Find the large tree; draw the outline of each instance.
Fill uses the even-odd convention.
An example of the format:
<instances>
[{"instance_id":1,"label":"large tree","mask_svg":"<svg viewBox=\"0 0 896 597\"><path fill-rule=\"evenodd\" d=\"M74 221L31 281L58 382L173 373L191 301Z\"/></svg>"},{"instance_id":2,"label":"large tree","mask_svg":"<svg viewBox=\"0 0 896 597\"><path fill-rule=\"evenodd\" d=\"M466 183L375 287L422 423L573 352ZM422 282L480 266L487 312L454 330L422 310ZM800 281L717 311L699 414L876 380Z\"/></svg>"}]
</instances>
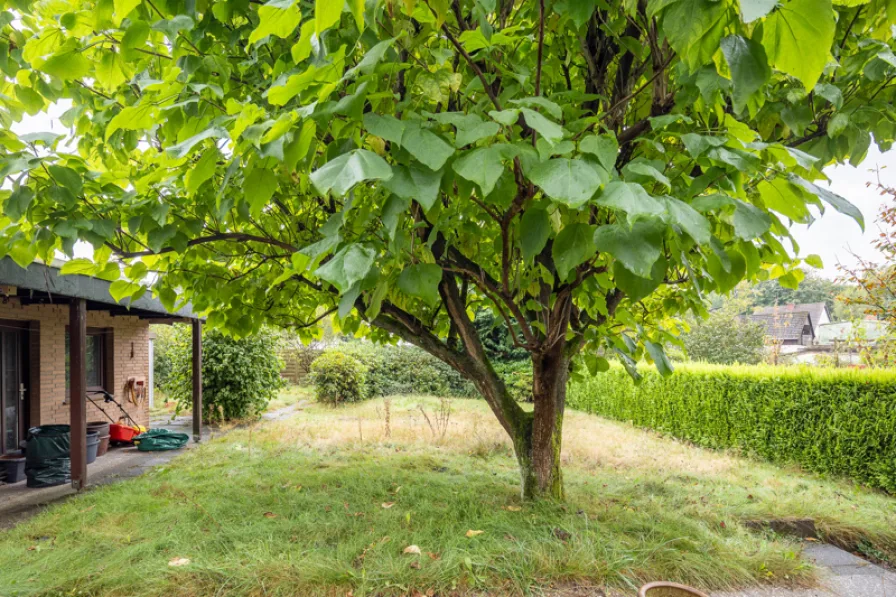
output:
<instances>
[{"instance_id":1,"label":"large tree","mask_svg":"<svg viewBox=\"0 0 896 597\"><path fill-rule=\"evenodd\" d=\"M95 249L92 260L74 259L63 270L111 277L117 299L152 291L168 306L187 300L214 325L245 334L265 322L310 330L332 312L343 331L411 342L446 362L475 384L514 443L525 496L563 495L559 453L567 382L574 361L595 372L609 366L599 354L615 354L632 373L641 357L670 372L662 346L671 336L670 318L687 311L702 312L705 293L728 291L744 278L773 277L793 286L803 276L788 222L808 222L827 205L862 220L850 203L817 185L823 166L835 160L861 161L872 139L886 149L894 136L892 26L896 18L893 0L782 0L314 0L222 0L13 1L3 15L0 54L3 79L0 167L6 178L1 250L23 265L86 239ZM489 309L512 330L513 342L532 355L534 412L520 408L496 374L471 319L477 309ZM11 132L24 113L38 114L56 103L68 132L20 135Z\"/></svg>"}]
</instances>

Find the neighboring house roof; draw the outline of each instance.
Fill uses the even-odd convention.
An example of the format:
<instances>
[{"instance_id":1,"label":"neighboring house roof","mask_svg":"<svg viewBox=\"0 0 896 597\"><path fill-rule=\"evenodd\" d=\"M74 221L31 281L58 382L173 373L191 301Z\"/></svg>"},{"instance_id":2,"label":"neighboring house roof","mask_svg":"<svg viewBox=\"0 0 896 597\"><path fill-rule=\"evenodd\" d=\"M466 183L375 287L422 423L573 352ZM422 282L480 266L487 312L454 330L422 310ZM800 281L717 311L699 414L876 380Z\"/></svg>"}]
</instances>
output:
<instances>
[{"instance_id":1,"label":"neighboring house roof","mask_svg":"<svg viewBox=\"0 0 896 597\"><path fill-rule=\"evenodd\" d=\"M818 327L817 333L819 345L831 345L838 341L847 341L853 339L856 334L853 333L854 325L852 322L842 322L822 325ZM888 327L886 322L875 320L863 320L859 323L863 329L861 336L863 340L875 342L887 333Z\"/></svg>"},{"instance_id":2,"label":"neighboring house roof","mask_svg":"<svg viewBox=\"0 0 896 597\"><path fill-rule=\"evenodd\" d=\"M44 303L63 302L68 298L82 298L86 300L88 309L104 309L114 314L133 315L149 319L198 319L189 304L174 312L170 312L156 299L147 294L134 301L115 301L109 291L111 282L89 276L77 275L61 275L58 267L35 262L24 268L15 263L10 257L0 258L0 284L15 287L17 296L25 303Z\"/></svg>"},{"instance_id":3,"label":"neighboring house roof","mask_svg":"<svg viewBox=\"0 0 896 597\"><path fill-rule=\"evenodd\" d=\"M776 313L755 313L749 316L751 321L764 325L766 329L766 335L781 340L801 340L804 328L808 325L814 338L814 330L810 313L805 311L795 311L783 310Z\"/></svg>"},{"instance_id":4,"label":"neighboring house roof","mask_svg":"<svg viewBox=\"0 0 896 597\"><path fill-rule=\"evenodd\" d=\"M754 314L768 315L777 313L779 314L789 312L805 312L809 313L813 327L826 319L830 322L830 315L827 311L827 305L823 302L816 302L814 303L795 304L793 303L759 308L754 310Z\"/></svg>"}]
</instances>

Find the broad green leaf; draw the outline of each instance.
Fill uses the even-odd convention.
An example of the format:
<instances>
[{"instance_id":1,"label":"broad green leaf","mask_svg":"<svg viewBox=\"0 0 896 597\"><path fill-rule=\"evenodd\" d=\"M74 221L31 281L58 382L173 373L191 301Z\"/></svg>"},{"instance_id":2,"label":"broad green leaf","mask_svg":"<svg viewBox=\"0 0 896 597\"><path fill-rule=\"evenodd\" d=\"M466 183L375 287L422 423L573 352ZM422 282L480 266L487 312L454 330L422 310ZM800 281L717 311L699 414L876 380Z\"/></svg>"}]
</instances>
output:
<instances>
[{"instance_id":1,"label":"broad green leaf","mask_svg":"<svg viewBox=\"0 0 896 597\"><path fill-rule=\"evenodd\" d=\"M402 121L390 115L378 115L370 112L363 115L363 123L366 130L371 134L379 137L387 141L400 144L406 128L406 124Z\"/></svg>"},{"instance_id":2,"label":"broad green leaf","mask_svg":"<svg viewBox=\"0 0 896 597\"><path fill-rule=\"evenodd\" d=\"M299 24L301 20L301 14L297 2L290 0L272 0L258 8L259 23L249 36L248 41L252 45L271 35L282 38L288 38ZM338 4L337 0L331 0L331 4Z\"/></svg>"},{"instance_id":3,"label":"broad green leaf","mask_svg":"<svg viewBox=\"0 0 896 597\"><path fill-rule=\"evenodd\" d=\"M136 282L128 280L116 280L109 286L109 293L115 301L121 303L125 298L129 298L131 302L137 299L145 293L147 289L143 286Z\"/></svg>"},{"instance_id":4,"label":"broad green leaf","mask_svg":"<svg viewBox=\"0 0 896 597\"><path fill-rule=\"evenodd\" d=\"M393 176L384 182L385 187L400 197L418 201L427 212L437 201L442 175L442 171L435 172L418 164L413 164L409 167L401 165L393 166Z\"/></svg>"},{"instance_id":5,"label":"broad green leaf","mask_svg":"<svg viewBox=\"0 0 896 597\"><path fill-rule=\"evenodd\" d=\"M802 223L809 223L812 219L806 205L806 199L801 188L790 182L784 177L777 177L770 180L763 180L756 186L762 200L766 207L784 215L795 222Z\"/></svg>"},{"instance_id":6,"label":"broad green leaf","mask_svg":"<svg viewBox=\"0 0 896 597\"><path fill-rule=\"evenodd\" d=\"M630 229L620 224L609 224L598 227L594 234L594 242L598 251L608 253L622 263L628 270L641 277L650 278L653 265L661 255L663 232L663 228L660 223L652 220L637 220Z\"/></svg>"},{"instance_id":7,"label":"broad green leaf","mask_svg":"<svg viewBox=\"0 0 896 597\"><path fill-rule=\"evenodd\" d=\"M729 66L733 85L734 110L740 113L750 96L761 88L771 76L771 70L763 46L750 40L734 34L723 39L721 43L722 51Z\"/></svg>"},{"instance_id":8,"label":"broad green leaf","mask_svg":"<svg viewBox=\"0 0 896 597\"><path fill-rule=\"evenodd\" d=\"M854 219L860 226L863 232L865 228L864 217L861 211L856 206L846 199L841 196L802 178L796 175L791 175L789 179L810 193L829 204L837 211Z\"/></svg>"},{"instance_id":9,"label":"broad green leaf","mask_svg":"<svg viewBox=\"0 0 896 597\"><path fill-rule=\"evenodd\" d=\"M523 259L527 261L531 260L543 250L551 234L551 226L549 217L546 211L540 208L530 208L524 212L520 222L520 240L522 251Z\"/></svg>"},{"instance_id":10,"label":"broad green leaf","mask_svg":"<svg viewBox=\"0 0 896 597\"><path fill-rule=\"evenodd\" d=\"M92 260L84 258L76 258L65 262L60 269L60 273L64 275L92 275L96 269L96 266Z\"/></svg>"},{"instance_id":11,"label":"broad green leaf","mask_svg":"<svg viewBox=\"0 0 896 597\"><path fill-rule=\"evenodd\" d=\"M647 340L644 344L645 348L653 361L660 374L665 377L671 375L673 371L673 367L664 350L662 345Z\"/></svg>"},{"instance_id":12,"label":"broad green leaf","mask_svg":"<svg viewBox=\"0 0 896 597\"><path fill-rule=\"evenodd\" d=\"M108 51L103 54L101 59L95 67L95 77L99 87L103 89L116 89L128 79L125 69L121 54L113 51Z\"/></svg>"},{"instance_id":13,"label":"broad green leaf","mask_svg":"<svg viewBox=\"0 0 896 597\"><path fill-rule=\"evenodd\" d=\"M596 249L594 241L594 227L581 223L574 223L565 227L559 232L552 245L552 257L560 279L565 279L571 271L594 256Z\"/></svg>"},{"instance_id":14,"label":"broad green leaf","mask_svg":"<svg viewBox=\"0 0 896 597\"><path fill-rule=\"evenodd\" d=\"M672 48L678 53L693 73L700 66L710 63L719 46L722 37L731 19L731 15L728 3L724 1L708 0L690 0L678 2L670 6L663 14L662 27Z\"/></svg>"},{"instance_id":15,"label":"broad green leaf","mask_svg":"<svg viewBox=\"0 0 896 597\"><path fill-rule=\"evenodd\" d=\"M203 183L213 177L220 154L215 150L213 151L206 151L191 169L184 176L185 187L188 192L194 194Z\"/></svg>"},{"instance_id":16,"label":"broad green leaf","mask_svg":"<svg viewBox=\"0 0 896 597\"><path fill-rule=\"evenodd\" d=\"M614 261L612 268L614 282L618 288L624 292L628 301L637 302L648 296L663 284L665 277L667 266L666 260L661 256L652 266L650 276L646 278L636 275L629 270L618 260Z\"/></svg>"},{"instance_id":17,"label":"broad green leaf","mask_svg":"<svg viewBox=\"0 0 896 597\"><path fill-rule=\"evenodd\" d=\"M345 195L352 187L361 182L371 180L387 180L393 176L392 169L387 162L373 152L359 148L349 153L343 154L328 162L311 174L310 178L315 187L321 194L325 194L332 190L338 195Z\"/></svg>"},{"instance_id":18,"label":"broad green leaf","mask_svg":"<svg viewBox=\"0 0 896 597\"><path fill-rule=\"evenodd\" d=\"M193 136L178 144L167 149L169 155L175 158L180 158L188 155L193 148L199 143L204 140L212 138L230 138L227 130L220 127L211 127Z\"/></svg>"},{"instance_id":19,"label":"broad green leaf","mask_svg":"<svg viewBox=\"0 0 896 597\"><path fill-rule=\"evenodd\" d=\"M439 170L454 153L455 148L431 131L418 126L407 126L401 138L401 145L417 160L433 170Z\"/></svg>"},{"instance_id":20,"label":"broad green leaf","mask_svg":"<svg viewBox=\"0 0 896 597\"><path fill-rule=\"evenodd\" d=\"M317 35L315 31L315 20L311 19L302 24L300 31L299 41L292 46L290 54L294 63L299 64L310 56L312 52L312 37Z\"/></svg>"},{"instance_id":21,"label":"broad green leaf","mask_svg":"<svg viewBox=\"0 0 896 597\"><path fill-rule=\"evenodd\" d=\"M533 129L543 138L549 143L553 145L561 141L564 135L564 131L561 126L549 120L539 113L531 109L523 108L520 111L529 127Z\"/></svg>"},{"instance_id":22,"label":"broad green leaf","mask_svg":"<svg viewBox=\"0 0 896 597\"><path fill-rule=\"evenodd\" d=\"M322 32L328 29L339 22L344 4L344 0L315 0L315 6L314 13L316 34L320 36Z\"/></svg>"},{"instance_id":23,"label":"broad green leaf","mask_svg":"<svg viewBox=\"0 0 896 597\"><path fill-rule=\"evenodd\" d=\"M590 200L605 181L605 176L603 172L585 160L580 159L554 158L538 164L529 172L528 177L533 183L537 185L552 199L576 210Z\"/></svg>"},{"instance_id":24,"label":"broad green leaf","mask_svg":"<svg viewBox=\"0 0 896 597\"><path fill-rule=\"evenodd\" d=\"M778 0L739 0L740 10L744 23L750 23L760 18L765 16L775 8L778 4Z\"/></svg>"},{"instance_id":25,"label":"broad green leaf","mask_svg":"<svg viewBox=\"0 0 896 597\"><path fill-rule=\"evenodd\" d=\"M711 229L709 221L701 214L689 205L673 197L665 197L665 203L670 222L677 224L695 241L701 244L705 244L709 242L711 237Z\"/></svg>"},{"instance_id":26,"label":"broad green leaf","mask_svg":"<svg viewBox=\"0 0 896 597\"><path fill-rule=\"evenodd\" d=\"M442 270L438 265L430 264L415 264L406 267L398 277L397 286L405 294L422 299L427 305L434 306L441 300L437 289L442 277Z\"/></svg>"},{"instance_id":27,"label":"broad green leaf","mask_svg":"<svg viewBox=\"0 0 896 597\"><path fill-rule=\"evenodd\" d=\"M663 185L669 190L671 190L671 183L669 179L649 161L637 159L630 162L624 167L622 172L626 179L635 182L645 183L649 180L655 181Z\"/></svg>"},{"instance_id":28,"label":"broad green leaf","mask_svg":"<svg viewBox=\"0 0 896 597\"><path fill-rule=\"evenodd\" d=\"M252 213L256 214L260 213L265 206L269 204L271 199L279 186L279 182L275 173L269 170L262 168L255 168L245 177L243 185L243 192L251 208Z\"/></svg>"},{"instance_id":29,"label":"broad green leaf","mask_svg":"<svg viewBox=\"0 0 896 597\"><path fill-rule=\"evenodd\" d=\"M579 144L579 150L584 153L594 155L607 172L614 172L619 147L617 140L612 135L590 135L583 138Z\"/></svg>"},{"instance_id":30,"label":"broad green leaf","mask_svg":"<svg viewBox=\"0 0 896 597\"><path fill-rule=\"evenodd\" d=\"M511 126L516 124L520 114L520 110L516 109L504 109L506 110L499 111L493 110L488 113L494 120L506 126Z\"/></svg>"},{"instance_id":31,"label":"broad green leaf","mask_svg":"<svg viewBox=\"0 0 896 597\"><path fill-rule=\"evenodd\" d=\"M739 200L735 200L735 210L732 219L736 235L743 240L747 241L758 238L767 232L771 226L771 220L767 213L753 205Z\"/></svg>"},{"instance_id":32,"label":"broad green leaf","mask_svg":"<svg viewBox=\"0 0 896 597\"><path fill-rule=\"evenodd\" d=\"M121 42L121 47L122 55L125 60L132 60L137 58L141 54L138 50L147 42L150 33L150 29L147 23L141 20L133 20L123 36Z\"/></svg>"},{"instance_id":33,"label":"broad green leaf","mask_svg":"<svg viewBox=\"0 0 896 597\"><path fill-rule=\"evenodd\" d=\"M52 56L42 65L40 70L45 73L64 81L69 81L82 78L89 73L91 64L80 52L72 51Z\"/></svg>"},{"instance_id":34,"label":"broad green leaf","mask_svg":"<svg viewBox=\"0 0 896 597\"><path fill-rule=\"evenodd\" d=\"M823 260L819 255L815 254L811 254L804 258L805 262L812 267L818 269L823 269L824 267Z\"/></svg>"},{"instance_id":35,"label":"broad green leaf","mask_svg":"<svg viewBox=\"0 0 896 597\"><path fill-rule=\"evenodd\" d=\"M558 120L561 120L563 116L561 107L556 103L540 96L510 100L510 103L516 105L532 108L535 107L539 107L545 110L549 115Z\"/></svg>"},{"instance_id":36,"label":"broad green leaf","mask_svg":"<svg viewBox=\"0 0 896 597\"><path fill-rule=\"evenodd\" d=\"M80 196L83 188L82 176L72 169L64 166L56 165L50 165L47 169L57 184L66 187L75 196Z\"/></svg>"},{"instance_id":37,"label":"broad green leaf","mask_svg":"<svg viewBox=\"0 0 896 597\"><path fill-rule=\"evenodd\" d=\"M695 133L686 133L680 137L688 153L693 157L699 157L709 149L722 146L727 142L726 138L722 137L702 135Z\"/></svg>"},{"instance_id":38,"label":"broad green leaf","mask_svg":"<svg viewBox=\"0 0 896 597\"><path fill-rule=\"evenodd\" d=\"M41 95L29 87L16 86L15 91L16 98L23 104L27 113L32 116L38 114L43 110L46 103Z\"/></svg>"},{"instance_id":39,"label":"broad green leaf","mask_svg":"<svg viewBox=\"0 0 896 597\"><path fill-rule=\"evenodd\" d=\"M370 247L356 244L352 244L338 252L323 265L314 272L316 276L334 285L341 293L345 293L358 282L366 277L372 266L377 253Z\"/></svg>"},{"instance_id":40,"label":"broad green leaf","mask_svg":"<svg viewBox=\"0 0 896 597\"><path fill-rule=\"evenodd\" d=\"M466 152L452 164L453 170L460 176L478 185L484 196L490 194L494 188L504 169L502 154L495 146L471 150Z\"/></svg>"},{"instance_id":41,"label":"broad green leaf","mask_svg":"<svg viewBox=\"0 0 896 597\"><path fill-rule=\"evenodd\" d=\"M834 12L830 0L787 0L764 20L762 41L770 62L775 68L800 80L808 91L813 89L824 69L828 61L836 27Z\"/></svg>"},{"instance_id":42,"label":"broad green leaf","mask_svg":"<svg viewBox=\"0 0 896 597\"><path fill-rule=\"evenodd\" d=\"M597 199L596 204L624 212L634 217L643 216L656 216L664 213L665 207L661 201L651 196L638 184L619 181L613 181L608 184Z\"/></svg>"},{"instance_id":43,"label":"broad green leaf","mask_svg":"<svg viewBox=\"0 0 896 597\"><path fill-rule=\"evenodd\" d=\"M118 21L120 21L129 15L136 7L140 5L141 0L114 0L113 4L114 8L114 14Z\"/></svg>"},{"instance_id":44,"label":"broad green leaf","mask_svg":"<svg viewBox=\"0 0 896 597\"><path fill-rule=\"evenodd\" d=\"M13 190L11 194L7 199L4 205L4 212L12 221L17 221L24 215L34 198L34 193L32 189L26 186L20 186Z\"/></svg>"}]
</instances>

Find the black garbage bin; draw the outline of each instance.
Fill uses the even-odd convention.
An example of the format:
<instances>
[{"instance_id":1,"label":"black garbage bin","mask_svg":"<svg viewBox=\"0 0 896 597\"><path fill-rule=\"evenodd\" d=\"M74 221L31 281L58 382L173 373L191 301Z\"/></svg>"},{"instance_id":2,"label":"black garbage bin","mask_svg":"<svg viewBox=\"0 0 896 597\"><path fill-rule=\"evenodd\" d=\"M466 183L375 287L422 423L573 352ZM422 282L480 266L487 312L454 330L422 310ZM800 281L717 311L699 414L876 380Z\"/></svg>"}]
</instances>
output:
<instances>
[{"instance_id":1,"label":"black garbage bin","mask_svg":"<svg viewBox=\"0 0 896 597\"><path fill-rule=\"evenodd\" d=\"M60 485L71 482L71 463L70 458L71 442L70 425L45 425L29 429L27 436L25 471L27 487L40 488Z\"/></svg>"}]
</instances>

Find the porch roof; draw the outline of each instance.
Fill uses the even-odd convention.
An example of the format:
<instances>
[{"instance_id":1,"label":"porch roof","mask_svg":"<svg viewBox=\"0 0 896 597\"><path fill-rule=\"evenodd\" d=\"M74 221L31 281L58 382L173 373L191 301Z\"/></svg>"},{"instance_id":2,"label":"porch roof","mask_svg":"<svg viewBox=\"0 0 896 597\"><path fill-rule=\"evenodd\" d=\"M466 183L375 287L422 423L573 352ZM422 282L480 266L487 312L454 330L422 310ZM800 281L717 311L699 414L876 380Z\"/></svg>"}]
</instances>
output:
<instances>
[{"instance_id":1,"label":"porch roof","mask_svg":"<svg viewBox=\"0 0 896 597\"><path fill-rule=\"evenodd\" d=\"M0 285L17 287L16 296L25 304L65 304L72 298L85 299L88 310L100 310L107 311L114 315L129 315L151 320L183 321L200 319L192 310L189 304L174 312L168 311L159 300L147 295L133 301L124 300L120 302L113 299L109 290L112 282L83 275L61 275L58 267L37 262L32 263L24 269L8 257L0 259Z\"/></svg>"}]
</instances>

